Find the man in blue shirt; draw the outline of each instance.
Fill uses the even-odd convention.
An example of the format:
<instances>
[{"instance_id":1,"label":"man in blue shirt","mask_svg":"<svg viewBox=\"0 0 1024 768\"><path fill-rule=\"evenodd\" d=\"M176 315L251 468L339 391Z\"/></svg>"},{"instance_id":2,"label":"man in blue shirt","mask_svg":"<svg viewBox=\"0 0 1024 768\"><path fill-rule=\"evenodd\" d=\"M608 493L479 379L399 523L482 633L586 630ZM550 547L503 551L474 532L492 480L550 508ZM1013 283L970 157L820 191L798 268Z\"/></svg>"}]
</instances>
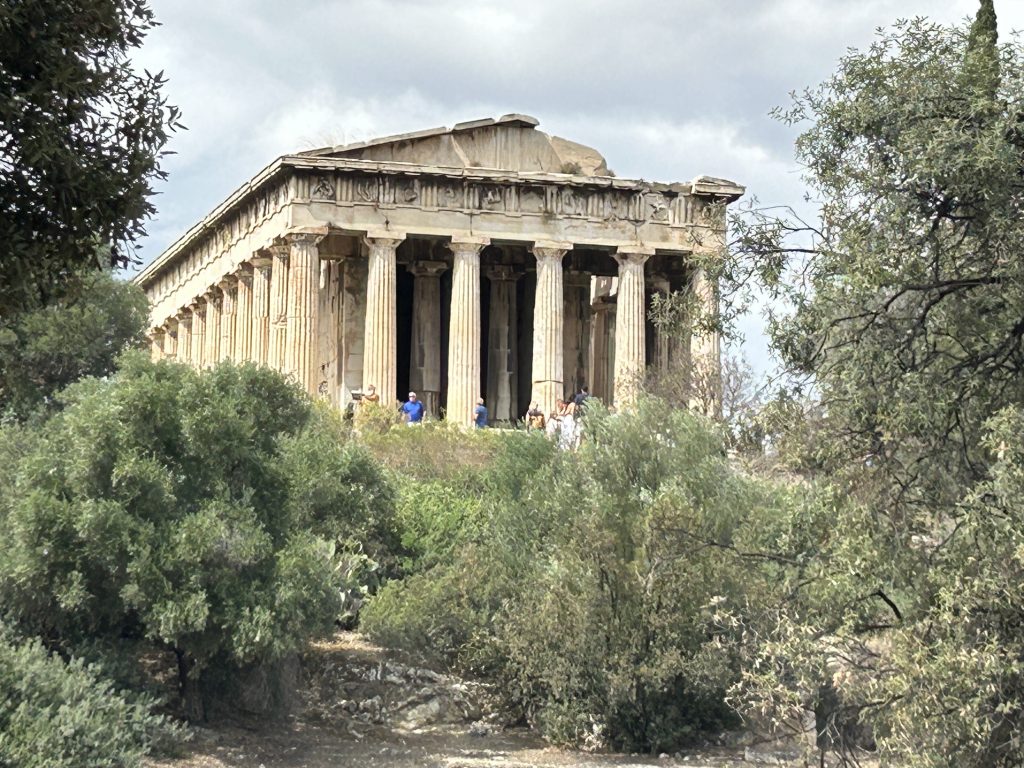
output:
<instances>
[{"instance_id":1,"label":"man in blue shirt","mask_svg":"<svg viewBox=\"0 0 1024 768\"><path fill-rule=\"evenodd\" d=\"M415 392L410 392L407 402L401 406L401 410L410 426L421 423L424 415L424 408L423 403L419 401Z\"/></svg>"},{"instance_id":2,"label":"man in blue shirt","mask_svg":"<svg viewBox=\"0 0 1024 768\"><path fill-rule=\"evenodd\" d=\"M484 400L480 397L474 410L474 420L476 428L483 428L487 427L488 421L488 413L486 408L484 405Z\"/></svg>"}]
</instances>

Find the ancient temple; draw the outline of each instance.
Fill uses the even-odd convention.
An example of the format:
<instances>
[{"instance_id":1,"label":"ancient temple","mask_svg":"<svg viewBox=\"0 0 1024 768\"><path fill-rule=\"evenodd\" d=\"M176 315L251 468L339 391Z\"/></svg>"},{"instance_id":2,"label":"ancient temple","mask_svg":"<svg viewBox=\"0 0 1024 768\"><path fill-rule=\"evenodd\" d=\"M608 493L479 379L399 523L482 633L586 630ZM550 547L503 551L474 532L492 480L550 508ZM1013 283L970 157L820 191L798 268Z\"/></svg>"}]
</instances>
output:
<instances>
[{"instance_id":1,"label":"ancient temple","mask_svg":"<svg viewBox=\"0 0 1024 768\"><path fill-rule=\"evenodd\" d=\"M468 424L477 398L485 397L493 422L515 421L535 399L549 411L557 398L588 384L593 395L620 406L628 404L648 366L684 365L717 378L720 340L710 335L662 339L647 315L653 293L689 289L710 309L717 293L694 265L694 253L719 254L724 247L725 207L745 191L736 183L700 175L691 182L666 184L615 178L598 151L539 131L534 117L510 115L280 157L240 188L136 277L150 299L152 355L204 367L224 359L267 364L292 376L311 393L344 407L373 383L386 403L416 390L432 415Z\"/></svg>"}]
</instances>

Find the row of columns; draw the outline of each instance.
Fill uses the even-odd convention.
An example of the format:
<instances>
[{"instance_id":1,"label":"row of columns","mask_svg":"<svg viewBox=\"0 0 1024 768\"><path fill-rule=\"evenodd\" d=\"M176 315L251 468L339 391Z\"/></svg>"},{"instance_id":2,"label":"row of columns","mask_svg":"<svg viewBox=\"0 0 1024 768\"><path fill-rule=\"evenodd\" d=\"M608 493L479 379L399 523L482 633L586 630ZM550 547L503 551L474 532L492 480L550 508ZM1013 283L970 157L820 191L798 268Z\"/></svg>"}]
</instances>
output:
<instances>
[{"instance_id":1,"label":"row of columns","mask_svg":"<svg viewBox=\"0 0 1024 768\"><path fill-rule=\"evenodd\" d=\"M153 336L154 357L173 357L201 368L225 359L260 362L292 375L311 394L316 394L319 381L317 347L320 268L319 234L294 234L266 249L177 316L177 335L160 328ZM447 419L469 425L481 382L481 251L490 241L481 237L454 237L449 245L452 255L452 291L448 340ZM565 291L562 261L572 244L537 242L532 245L537 274L533 319L531 399L548 413L578 375L578 362L565 359L579 351L566 338ZM370 233L363 239L368 256L363 371L363 390L372 384L388 398L397 388L397 248L404 238L394 233ZM646 311L644 265L654 250L634 246L617 250L618 288L614 337L614 387L616 406L628 405L635 397L644 374ZM441 275L448 265L440 261L422 261L409 266L415 277L410 386L421 395L429 412L437 413L441 392ZM505 266L488 271L491 286L487 391L500 407L490 414L499 421L520 416L511 411L518 367L516 356L516 273ZM595 344L605 344L605 312L593 316ZM594 381L595 390L607 383Z\"/></svg>"}]
</instances>

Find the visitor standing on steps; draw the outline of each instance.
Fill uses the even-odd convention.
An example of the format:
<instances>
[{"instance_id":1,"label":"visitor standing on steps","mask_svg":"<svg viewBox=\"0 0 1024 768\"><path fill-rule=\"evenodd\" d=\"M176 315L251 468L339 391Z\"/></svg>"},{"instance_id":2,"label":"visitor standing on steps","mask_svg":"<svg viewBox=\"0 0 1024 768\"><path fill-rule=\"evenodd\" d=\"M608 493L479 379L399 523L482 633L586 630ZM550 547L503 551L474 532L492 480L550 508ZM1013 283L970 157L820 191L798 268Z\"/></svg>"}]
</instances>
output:
<instances>
[{"instance_id":1,"label":"visitor standing on steps","mask_svg":"<svg viewBox=\"0 0 1024 768\"><path fill-rule=\"evenodd\" d=\"M370 384L367 388L367 392L362 398L365 402L378 403L380 400L380 395L376 392L376 388L374 384Z\"/></svg>"},{"instance_id":2,"label":"visitor standing on steps","mask_svg":"<svg viewBox=\"0 0 1024 768\"><path fill-rule=\"evenodd\" d=\"M488 415L487 408L485 407L483 398L479 398L473 413L475 426L477 428L486 428L488 425Z\"/></svg>"},{"instance_id":3,"label":"visitor standing on steps","mask_svg":"<svg viewBox=\"0 0 1024 768\"><path fill-rule=\"evenodd\" d=\"M408 401L402 405L401 410L409 426L415 425L421 423L424 415L424 407L422 402L418 400L416 392L409 392Z\"/></svg>"}]
</instances>

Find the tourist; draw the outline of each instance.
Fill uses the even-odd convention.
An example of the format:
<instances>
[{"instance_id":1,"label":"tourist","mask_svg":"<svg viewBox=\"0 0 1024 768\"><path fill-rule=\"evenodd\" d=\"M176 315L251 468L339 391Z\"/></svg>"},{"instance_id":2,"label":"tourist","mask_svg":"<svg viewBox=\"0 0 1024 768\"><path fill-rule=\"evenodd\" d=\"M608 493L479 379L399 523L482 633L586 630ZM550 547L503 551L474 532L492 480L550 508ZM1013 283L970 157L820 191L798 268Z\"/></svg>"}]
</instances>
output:
<instances>
[{"instance_id":1,"label":"tourist","mask_svg":"<svg viewBox=\"0 0 1024 768\"><path fill-rule=\"evenodd\" d=\"M484 398L479 398L473 413L475 426L477 428L486 428L488 425L488 411L484 404Z\"/></svg>"},{"instance_id":2,"label":"tourist","mask_svg":"<svg viewBox=\"0 0 1024 768\"><path fill-rule=\"evenodd\" d=\"M371 403L377 403L380 401L380 397L376 390L375 384L370 384L367 388L367 390L362 399L364 402Z\"/></svg>"},{"instance_id":3,"label":"tourist","mask_svg":"<svg viewBox=\"0 0 1024 768\"><path fill-rule=\"evenodd\" d=\"M561 422L558 440L558 446L559 450L571 451L577 447L579 442L579 423L576 414L576 407L574 402L564 403L564 412L561 418Z\"/></svg>"},{"instance_id":4,"label":"tourist","mask_svg":"<svg viewBox=\"0 0 1024 768\"><path fill-rule=\"evenodd\" d=\"M546 424L545 431L547 437L554 440L557 439L561 425L561 421L565 408L565 402L559 398L556 402L556 406L549 416Z\"/></svg>"},{"instance_id":5,"label":"tourist","mask_svg":"<svg viewBox=\"0 0 1024 768\"><path fill-rule=\"evenodd\" d=\"M417 425L422 422L424 415L424 407L422 402L418 400L416 392L410 392L408 396L408 401L401 406L401 410L409 426Z\"/></svg>"},{"instance_id":6,"label":"tourist","mask_svg":"<svg viewBox=\"0 0 1024 768\"><path fill-rule=\"evenodd\" d=\"M527 431L538 430L544 430L546 422L545 416L539 406L539 402L533 401L526 415Z\"/></svg>"},{"instance_id":7,"label":"tourist","mask_svg":"<svg viewBox=\"0 0 1024 768\"><path fill-rule=\"evenodd\" d=\"M590 398L587 386L582 386L573 398L573 402L577 415L578 416L582 415L582 410L585 406L586 401Z\"/></svg>"}]
</instances>

